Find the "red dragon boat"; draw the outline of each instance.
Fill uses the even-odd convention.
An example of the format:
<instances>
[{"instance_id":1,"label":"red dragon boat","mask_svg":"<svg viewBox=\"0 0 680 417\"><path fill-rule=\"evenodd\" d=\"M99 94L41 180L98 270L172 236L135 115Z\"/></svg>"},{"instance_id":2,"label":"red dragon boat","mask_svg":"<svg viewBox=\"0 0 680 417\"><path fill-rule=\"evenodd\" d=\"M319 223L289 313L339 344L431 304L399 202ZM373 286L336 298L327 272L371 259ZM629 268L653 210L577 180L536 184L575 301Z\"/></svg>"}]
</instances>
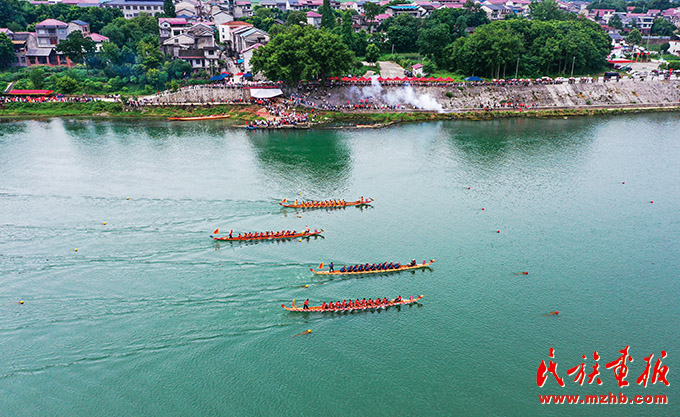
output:
<instances>
[{"instance_id":1,"label":"red dragon boat","mask_svg":"<svg viewBox=\"0 0 680 417\"><path fill-rule=\"evenodd\" d=\"M335 312L361 310L371 310L384 309L392 306L413 304L423 298L423 294L416 297L411 296L407 299L402 299L400 302L393 299L384 304L374 304L363 306L356 306L344 308L323 308L320 306L311 306L307 309L295 305L295 300L293 300L291 308L283 304L280 306L288 311L297 312Z\"/></svg>"},{"instance_id":2,"label":"red dragon boat","mask_svg":"<svg viewBox=\"0 0 680 417\"><path fill-rule=\"evenodd\" d=\"M266 232L255 233L238 236L229 237L228 235L219 237L220 236L209 235L213 240L220 241L249 241L272 240L280 240L302 238L308 238L321 235L324 229L319 230L321 231L307 231L291 234L282 234L279 232L274 233ZM219 233L219 228L213 233L215 234Z\"/></svg>"},{"instance_id":3,"label":"red dragon boat","mask_svg":"<svg viewBox=\"0 0 680 417\"><path fill-rule=\"evenodd\" d=\"M436 260L432 259L428 262L424 261L420 264L416 264L414 265L410 263L409 264L401 265L397 268L374 270L366 270L353 272L336 270L333 271L323 270L323 262L317 270L310 268L310 271L315 274L322 275L358 275L365 274L388 273L402 271L419 269L428 267L433 264Z\"/></svg>"},{"instance_id":4,"label":"red dragon boat","mask_svg":"<svg viewBox=\"0 0 680 417\"><path fill-rule=\"evenodd\" d=\"M361 206L368 205L374 201L374 198L364 199L363 198L355 201L334 200L324 201L304 201L298 202L297 200L291 203L286 199L282 200L279 204L284 207L293 208L309 209L324 208L337 208L353 206Z\"/></svg>"}]
</instances>

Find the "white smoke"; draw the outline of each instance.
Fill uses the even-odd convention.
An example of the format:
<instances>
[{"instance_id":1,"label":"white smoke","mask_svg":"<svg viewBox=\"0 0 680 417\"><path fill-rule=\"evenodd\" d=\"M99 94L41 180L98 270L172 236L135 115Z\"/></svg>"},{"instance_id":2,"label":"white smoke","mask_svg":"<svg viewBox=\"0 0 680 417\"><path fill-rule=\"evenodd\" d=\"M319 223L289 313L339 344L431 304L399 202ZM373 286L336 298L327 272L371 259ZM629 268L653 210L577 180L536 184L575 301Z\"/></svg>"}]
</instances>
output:
<instances>
[{"instance_id":1,"label":"white smoke","mask_svg":"<svg viewBox=\"0 0 680 417\"><path fill-rule=\"evenodd\" d=\"M418 94L410 85L397 89L392 90L385 93L383 88L379 81L377 76L371 76L371 86L363 88L361 91L363 98L374 98L381 97L388 105L397 106L405 104L409 104L419 109L435 111L441 112L443 109L442 105L434 98L426 94Z\"/></svg>"}]
</instances>

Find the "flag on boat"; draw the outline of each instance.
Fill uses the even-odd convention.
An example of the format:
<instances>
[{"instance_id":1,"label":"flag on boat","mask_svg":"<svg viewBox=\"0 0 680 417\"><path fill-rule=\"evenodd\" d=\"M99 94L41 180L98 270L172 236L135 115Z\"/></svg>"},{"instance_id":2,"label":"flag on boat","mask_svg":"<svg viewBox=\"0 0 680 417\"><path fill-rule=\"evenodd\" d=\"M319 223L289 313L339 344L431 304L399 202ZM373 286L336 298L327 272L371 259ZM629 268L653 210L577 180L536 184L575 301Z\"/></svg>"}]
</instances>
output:
<instances>
[{"instance_id":1,"label":"flag on boat","mask_svg":"<svg viewBox=\"0 0 680 417\"><path fill-rule=\"evenodd\" d=\"M287 198L284 198L282 201L282 203L284 203L288 201Z\"/></svg>"},{"instance_id":2,"label":"flag on boat","mask_svg":"<svg viewBox=\"0 0 680 417\"><path fill-rule=\"evenodd\" d=\"M212 233L215 234L219 234L219 228L218 228Z\"/></svg>"},{"instance_id":3,"label":"flag on boat","mask_svg":"<svg viewBox=\"0 0 680 417\"><path fill-rule=\"evenodd\" d=\"M323 269L324 265L323 267L323 262L321 262L319 266L319 269Z\"/></svg>"}]
</instances>

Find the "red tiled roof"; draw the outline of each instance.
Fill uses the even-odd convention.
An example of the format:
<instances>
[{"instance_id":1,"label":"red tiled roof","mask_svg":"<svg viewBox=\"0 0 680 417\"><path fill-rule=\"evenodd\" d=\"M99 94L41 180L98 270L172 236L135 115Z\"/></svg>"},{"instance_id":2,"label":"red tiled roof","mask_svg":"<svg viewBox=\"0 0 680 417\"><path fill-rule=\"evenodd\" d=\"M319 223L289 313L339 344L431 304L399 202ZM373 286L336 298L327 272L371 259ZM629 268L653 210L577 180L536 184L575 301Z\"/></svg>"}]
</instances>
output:
<instances>
[{"instance_id":1,"label":"red tiled roof","mask_svg":"<svg viewBox=\"0 0 680 417\"><path fill-rule=\"evenodd\" d=\"M14 95L41 95L39 96L49 95L53 93L53 90L12 90L7 94Z\"/></svg>"},{"instance_id":2,"label":"red tiled roof","mask_svg":"<svg viewBox=\"0 0 680 417\"><path fill-rule=\"evenodd\" d=\"M47 19L43 21L37 24L36 23L36 27L45 26L62 26L64 27L69 26L66 23L55 19Z\"/></svg>"}]
</instances>

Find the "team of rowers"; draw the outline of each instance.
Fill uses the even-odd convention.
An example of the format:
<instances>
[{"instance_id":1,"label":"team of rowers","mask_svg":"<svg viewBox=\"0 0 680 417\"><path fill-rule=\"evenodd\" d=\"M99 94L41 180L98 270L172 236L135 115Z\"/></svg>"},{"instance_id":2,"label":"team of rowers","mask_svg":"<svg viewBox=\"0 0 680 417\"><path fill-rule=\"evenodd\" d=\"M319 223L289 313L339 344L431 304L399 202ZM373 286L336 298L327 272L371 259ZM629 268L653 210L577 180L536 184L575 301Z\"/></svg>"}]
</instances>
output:
<instances>
[{"instance_id":1,"label":"team of rowers","mask_svg":"<svg viewBox=\"0 0 680 417\"><path fill-rule=\"evenodd\" d=\"M354 265L347 268L344 264L339 271L341 273L355 272L378 271L398 269L404 265L397 262L385 262L380 264L368 264L370 263ZM335 272L334 265L332 261L329 265L329 272ZM416 266L416 262L413 258L410 263L406 266Z\"/></svg>"},{"instance_id":2,"label":"team of rowers","mask_svg":"<svg viewBox=\"0 0 680 417\"><path fill-rule=\"evenodd\" d=\"M303 235L312 234L309 227L305 231L300 232L287 230L274 232L272 231L260 232L256 232L240 233L234 237L233 230L230 230L229 235L229 239L258 239L277 238L296 237L301 234ZM320 232L315 228L313 234L317 234Z\"/></svg>"},{"instance_id":3,"label":"team of rowers","mask_svg":"<svg viewBox=\"0 0 680 417\"><path fill-rule=\"evenodd\" d=\"M399 296L393 300L388 300L386 297L381 299L377 298L374 300L370 298L367 300L365 299L347 300L332 302L323 302L319 309L326 311L349 309L353 309L376 308L385 307L401 303L403 300L401 296ZM303 305L303 309L309 309L309 301L307 298ZM413 301L413 295L408 299Z\"/></svg>"},{"instance_id":4,"label":"team of rowers","mask_svg":"<svg viewBox=\"0 0 680 417\"><path fill-rule=\"evenodd\" d=\"M296 199L293 204L294 207L311 208L336 207L343 207L349 204L343 199L324 200L318 201L300 201L300 202ZM369 203L374 200L370 199L365 200L363 196L358 201L359 204ZM283 205L289 201L285 199L279 204Z\"/></svg>"}]
</instances>

